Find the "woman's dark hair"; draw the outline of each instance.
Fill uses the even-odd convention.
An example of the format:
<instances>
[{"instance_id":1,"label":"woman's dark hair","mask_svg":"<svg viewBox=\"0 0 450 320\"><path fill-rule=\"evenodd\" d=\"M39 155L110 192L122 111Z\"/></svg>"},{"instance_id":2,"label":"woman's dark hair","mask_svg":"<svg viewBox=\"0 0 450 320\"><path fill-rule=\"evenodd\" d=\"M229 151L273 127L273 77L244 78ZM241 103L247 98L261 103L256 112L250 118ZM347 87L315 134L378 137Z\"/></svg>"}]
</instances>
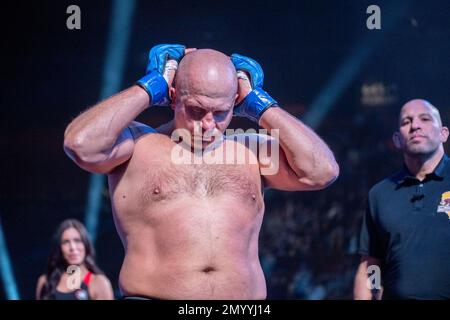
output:
<instances>
[{"instance_id":1,"label":"woman's dark hair","mask_svg":"<svg viewBox=\"0 0 450 320\"><path fill-rule=\"evenodd\" d=\"M63 255L61 248L61 238L64 231L70 228L74 228L79 232L82 243L83 242L85 249L85 255L84 264L87 269L94 274L103 274L100 268L96 265L94 248L88 236L88 232L82 223L75 219L67 219L62 222L57 229L53 237L50 253L45 274L46 278L46 281L39 295L39 299L51 299L62 276L69 266Z\"/></svg>"}]
</instances>

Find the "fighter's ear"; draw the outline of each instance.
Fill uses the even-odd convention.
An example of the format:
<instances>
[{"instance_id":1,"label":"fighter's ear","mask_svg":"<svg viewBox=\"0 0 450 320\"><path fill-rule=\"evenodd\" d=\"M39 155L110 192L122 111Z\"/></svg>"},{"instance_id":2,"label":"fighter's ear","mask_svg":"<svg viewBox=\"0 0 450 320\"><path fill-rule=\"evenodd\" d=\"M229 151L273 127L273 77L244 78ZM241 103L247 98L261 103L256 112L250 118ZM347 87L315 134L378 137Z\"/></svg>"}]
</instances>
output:
<instances>
[{"instance_id":1,"label":"fighter's ear","mask_svg":"<svg viewBox=\"0 0 450 320\"><path fill-rule=\"evenodd\" d=\"M440 135L441 137L441 142L444 143L447 141L449 135L449 131L448 127L443 126L441 129Z\"/></svg>"},{"instance_id":2,"label":"fighter's ear","mask_svg":"<svg viewBox=\"0 0 450 320\"><path fill-rule=\"evenodd\" d=\"M176 102L176 88L172 87L170 87L169 91L169 95L171 99L171 103L170 105L173 110L175 110Z\"/></svg>"},{"instance_id":3,"label":"fighter's ear","mask_svg":"<svg viewBox=\"0 0 450 320\"><path fill-rule=\"evenodd\" d=\"M393 142L396 148L400 149L401 145L400 140L400 135L398 131L394 132L394 133L392 137Z\"/></svg>"}]
</instances>

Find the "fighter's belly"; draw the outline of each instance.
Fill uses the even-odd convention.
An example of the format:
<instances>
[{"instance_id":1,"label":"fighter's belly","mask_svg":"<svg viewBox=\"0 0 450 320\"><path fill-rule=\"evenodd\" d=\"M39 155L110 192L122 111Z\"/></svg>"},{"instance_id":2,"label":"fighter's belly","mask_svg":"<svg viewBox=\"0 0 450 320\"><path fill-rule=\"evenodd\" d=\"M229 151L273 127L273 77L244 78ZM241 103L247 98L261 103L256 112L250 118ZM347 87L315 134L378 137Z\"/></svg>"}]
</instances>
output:
<instances>
[{"instance_id":1,"label":"fighter's belly","mask_svg":"<svg viewBox=\"0 0 450 320\"><path fill-rule=\"evenodd\" d=\"M128 256L120 274L119 285L124 296L131 296L135 295L151 297L159 299L173 299L177 300L194 299L206 300L207 299L215 299L226 300L230 299L247 300L260 300L266 298L266 287L263 273L259 265L254 267L244 263L240 268L229 269L220 267L207 272L195 270L186 266L181 271L176 272L162 264L156 272L147 272L139 274L139 279L136 275L133 268L127 268Z\"/></svg>"},{"instance_id":2,"label":"fighter's belly","mask_svg":"<svg viewBox=\"0 0 450 320\"><path fill-rule=\"evenodd\" d=\"M264 278L258 259L258 235L264 210L259 204L243 203L227 195L210 199L185 196L166 204L159 204L141 214L141 222L130 226L133 230L126 230L127 238L126 255L120 277L120 285L125 294L135 294L155 296L161 298L188 299L219 298L228 299L263 299L266 295Z\"/></svg>"}]
</instances>

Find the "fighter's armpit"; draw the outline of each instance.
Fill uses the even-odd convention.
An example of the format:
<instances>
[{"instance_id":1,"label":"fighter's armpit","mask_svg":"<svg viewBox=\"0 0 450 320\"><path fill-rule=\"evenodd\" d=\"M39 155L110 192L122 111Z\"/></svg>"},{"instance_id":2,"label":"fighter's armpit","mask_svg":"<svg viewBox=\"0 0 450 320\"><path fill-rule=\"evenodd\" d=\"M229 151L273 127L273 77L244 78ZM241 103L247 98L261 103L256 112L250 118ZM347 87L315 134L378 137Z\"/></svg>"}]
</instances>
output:
<instances>
[{"instance_id":1,"label":"fighter's armpit","mask_svg":"<svg viewBox=\"0 0 450 320\"><path fill-rule=\"evenodd\" d=\"M252 135L252 139L257 140L258 150L258 159L261 175L263 179L264 188L271 188L288 191L308 190L308 186L304 185L299 182L299 177L290 166L285 153L279 142L279 131L274 129L268 134L262 134L260 133Z\"/></svg>"},{"instance_id":2,"label":"fighter's armpit","mask_svg":"<svg viewBox=\"0 0 450 320\"><path fill-rule=\"evenodd\" d=\"M255 155L259 165L262 176L269 175L274 175L278 173L280 160L280 156L284 156L284 153L280 153L280 149L278 139L278 133L274 132L276 136L269 135L265 133L261 133L251 132L253 133L246 132L227 136L227 140L233 140L245 146L245 148Z\"/></svg>"},{"instance_id":3,"label":"fighter's armpit","mask_svg":"<svg viewBox=\"0 0 450 320\"><path fill-rule=\"evenodd\" d=\"M120 134L111 148L103 151L91 159L90 163L83 163L82 167L89 171L101 173L111 173L114 168L115 168L129 159L133 153L135 142L140 138L148 134L158 132L150 126L134 121L132 121L129 126L125 127Z\"/></svg>"},{"instance_id":4,"label":"fighter's armpit","mask_svg":"<svg viewBox=\"0 0 450 320\"><path fill-rule=\"evenodd\" d=\"M135 141L141 137L145 135L153 133L157 133L157 131L153 128L152 127L136 121L132 121L131 124L125 129L128 129L131 134L132 137Z\"/></svg>"}]
</instances>

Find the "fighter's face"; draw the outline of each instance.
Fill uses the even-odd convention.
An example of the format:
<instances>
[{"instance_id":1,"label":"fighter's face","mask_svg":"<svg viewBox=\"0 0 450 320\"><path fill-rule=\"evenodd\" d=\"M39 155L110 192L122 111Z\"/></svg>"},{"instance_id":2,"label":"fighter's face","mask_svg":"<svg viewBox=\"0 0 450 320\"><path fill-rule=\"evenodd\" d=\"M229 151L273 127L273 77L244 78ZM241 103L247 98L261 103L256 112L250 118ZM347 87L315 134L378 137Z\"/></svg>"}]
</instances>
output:
<instances>
[{"instance_id":1,"label":"fighter's face","mask_svg":"<svg viewBox=\"0 0 450 320\"><path fill-rule=\"evenodd\" d=\"M63 256L66 261L69 265L80 265L84 262L85 256L85 247L80 235L77 229L73 228L67 228L63 233L61 237L61 248Z\"/></svg>"},{"instance_id":2,"label":"fighter's face","mask_svg":"<svg viewBox=\"0 0 450 320\"><path fill-rule=\"evenodd\" d=\"M216 139L213 136L222 135L228 126L233 116L233 109L235 97L226 96L222 97L210 97L202 95L196 95L187 94L179 96L175 105L175 128L180 128L187 129L191 134L193 138L202 139L202 146L205 147Z\"/></svg>"},{"instance_id":3,"label":"fighter's face","mask_svg":"<svg viewBox=\"0 0 450 320\"><path fill-rule=\"evenodd\" d=\"M396 142L396 146L409 156L433 154L439 147L443 143L447 140L448 133L448 129L442 126L439 120L437 112L425 103L412 103L404 106L401 111L399 122L399 131L395 134L394 141Z\"/></svg>"}]
</instances>

